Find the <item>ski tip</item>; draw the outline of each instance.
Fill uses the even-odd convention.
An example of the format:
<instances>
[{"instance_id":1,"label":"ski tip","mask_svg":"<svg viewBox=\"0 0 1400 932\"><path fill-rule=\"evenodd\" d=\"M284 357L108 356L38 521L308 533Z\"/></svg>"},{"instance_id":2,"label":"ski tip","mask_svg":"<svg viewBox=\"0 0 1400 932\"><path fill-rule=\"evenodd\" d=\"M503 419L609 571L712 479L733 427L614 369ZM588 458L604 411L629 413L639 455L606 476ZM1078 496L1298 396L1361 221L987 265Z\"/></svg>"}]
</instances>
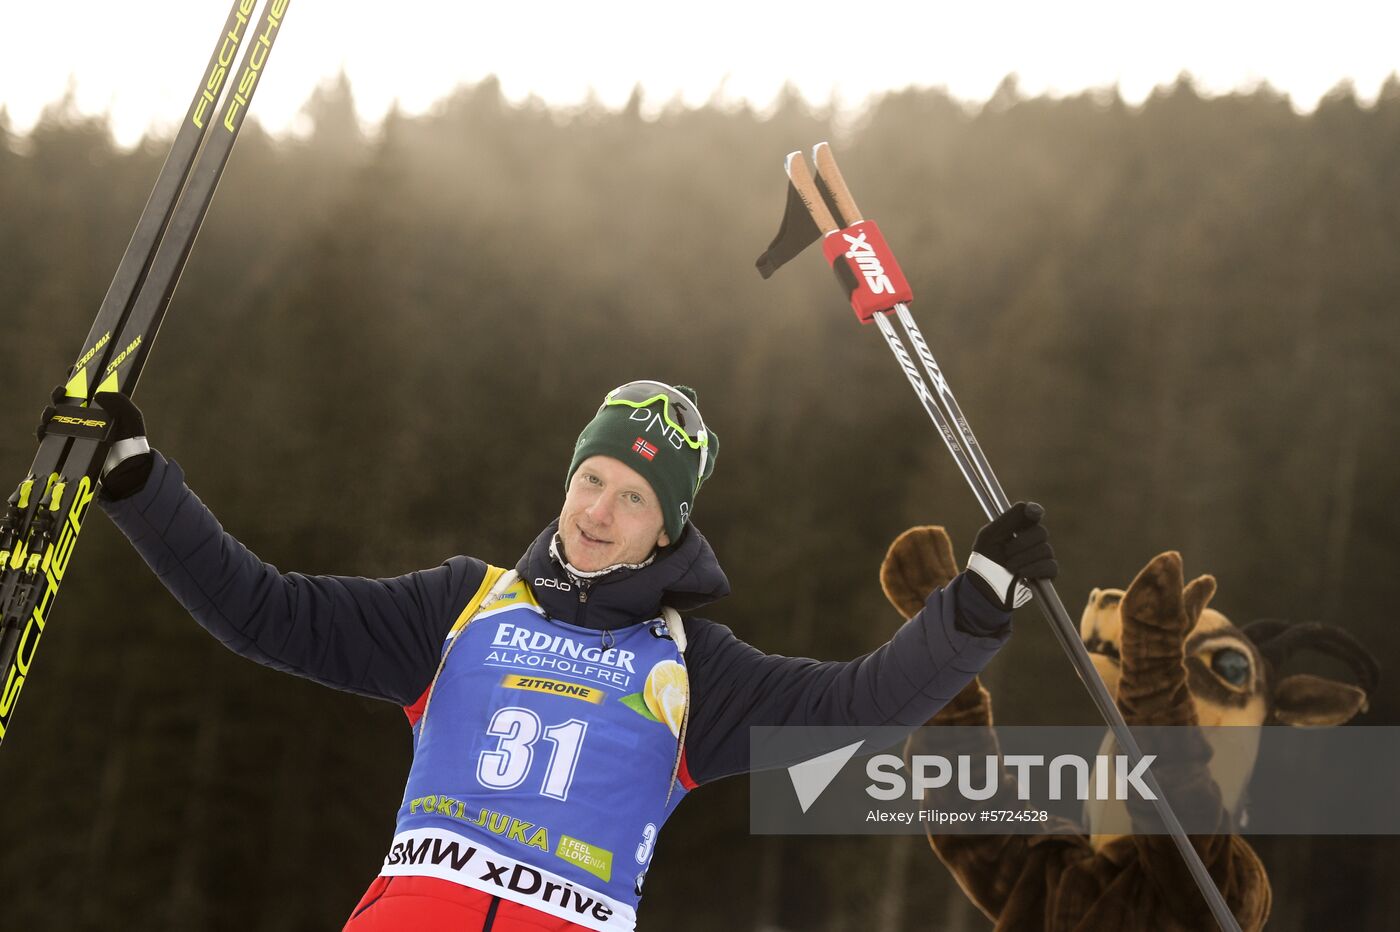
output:
<instances>
[{"instance_id":1,"label":"ski tip","mask_svg":"<svg viewBox=\"0 0 1400 932\"><path fill-rule=\"evenodd\" d=\"M795 150L787 154L784 164L786 174L791 178L793 174L795 161L801 162L805 161L801 150Z\"/></svg>"},{"instance_id":2,"label":"ski tip","mask_svg":"<svg viewBox=\"0 0 1400 932\"><path fill-rule=\"evenodd\" d=\"M814 145L812 149L812 157L814 162L821 158L821 156L824 150L829 150L829 143L826 141L821 141Z\"/></svg>"}]
</instances>

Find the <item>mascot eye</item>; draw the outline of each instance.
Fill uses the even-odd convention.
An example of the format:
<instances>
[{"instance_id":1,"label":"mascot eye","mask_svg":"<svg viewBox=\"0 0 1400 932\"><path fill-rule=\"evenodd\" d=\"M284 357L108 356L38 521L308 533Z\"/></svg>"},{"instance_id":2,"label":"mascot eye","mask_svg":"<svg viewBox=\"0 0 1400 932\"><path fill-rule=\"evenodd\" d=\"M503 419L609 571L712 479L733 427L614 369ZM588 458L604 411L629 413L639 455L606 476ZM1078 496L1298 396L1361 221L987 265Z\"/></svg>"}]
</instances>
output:
<instances>
[{"instance_id":1,"label":"mascot eye","mask_svg":"<svg viewBox=\"0 0 1400 932\"><path fill-rule=\"evenodd\" d=\"M1240 687L1245 686L1248 680L1250 669L1249 659L1240 651L1232 648L1227 648L1214 652L1211 661L1211 667L1214 672L1232 686Z\"/></svg>"}]
</instances>

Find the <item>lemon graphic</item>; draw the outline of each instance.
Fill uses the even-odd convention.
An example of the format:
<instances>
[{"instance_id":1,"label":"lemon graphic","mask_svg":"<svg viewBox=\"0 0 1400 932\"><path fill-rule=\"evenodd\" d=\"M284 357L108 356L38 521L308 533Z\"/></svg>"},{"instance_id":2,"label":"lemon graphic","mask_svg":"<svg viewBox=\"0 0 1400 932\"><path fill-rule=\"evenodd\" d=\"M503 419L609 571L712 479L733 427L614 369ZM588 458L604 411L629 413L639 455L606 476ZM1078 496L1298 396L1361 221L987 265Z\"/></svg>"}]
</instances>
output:
<instances>
[{"instance_id":1,"label":"lemon graphic","mask_svg":"<svg viewBox=\"0 0 1400 932\"><path fill-rule=\"evenodd\" d=\"M668 726L674 735L678 737L688 693L688 675L684 666L674 660L665 660L656 664L649 672L643 690L643 696L647 709L658 719Z\"/></svg>"}]
</instances>

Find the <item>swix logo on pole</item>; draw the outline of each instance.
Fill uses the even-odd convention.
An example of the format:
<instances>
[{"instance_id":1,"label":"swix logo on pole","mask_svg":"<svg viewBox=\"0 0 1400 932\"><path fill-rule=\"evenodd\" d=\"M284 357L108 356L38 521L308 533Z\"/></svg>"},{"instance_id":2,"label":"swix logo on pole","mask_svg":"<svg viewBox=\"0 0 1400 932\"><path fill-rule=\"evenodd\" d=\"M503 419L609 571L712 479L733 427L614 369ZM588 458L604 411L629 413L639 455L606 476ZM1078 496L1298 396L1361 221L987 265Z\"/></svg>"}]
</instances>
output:
<instances>
[{"instance_id":1,"label":"swix logo on pole","mask_svg":"<svg viewBox=\"0 0 1400 932\"><path fill-rule=\"evenodd\" d=\"M895 258L874 221L864 220L826 237L823 243L823 252L845 287L858 318L864 323L870 322L874 314L893 309L898 303L912 301L912 292Z\"/></svg>"},{"instance_id":2,"label":"swix logo on pole","mask_svg":"<svg viewBox=\"0 0 1400 932\"><path fill-rule=\"evenodd\" d=\"M845 233L841 234L851 247L845 254L846 258L854 260L857 267L862 273L871 292L875 294L894 293L894 287L873 248L866 240L867 233L863 232L854 237Z\"/></svg>"},{"instance_id":3,"label":"swix logo on pole","mask_svg":"<svg viewBox=\"0 0 1400 932\"><path fill-rule=\"evenodd\" d=\"M896 311L933 383L934 390L941 395L951 394L945 377L933 356L921 332L915 323L907 307L901 307ZM963 423L964 431L970 434L970 429Z\"/></svg>"},{"instance_id":4,"label":"swix logo on pole","mask_svg":"<svg viewBox=\"0 0 1400 932\"><path fill-rule=\"evenodd\" d=\"M927 404L934 404L935 400L926 384L920 375L895 331L884 321L880 327L881 331L898 360L911 386L921 401Z\"/></svg>"}]
</instances>

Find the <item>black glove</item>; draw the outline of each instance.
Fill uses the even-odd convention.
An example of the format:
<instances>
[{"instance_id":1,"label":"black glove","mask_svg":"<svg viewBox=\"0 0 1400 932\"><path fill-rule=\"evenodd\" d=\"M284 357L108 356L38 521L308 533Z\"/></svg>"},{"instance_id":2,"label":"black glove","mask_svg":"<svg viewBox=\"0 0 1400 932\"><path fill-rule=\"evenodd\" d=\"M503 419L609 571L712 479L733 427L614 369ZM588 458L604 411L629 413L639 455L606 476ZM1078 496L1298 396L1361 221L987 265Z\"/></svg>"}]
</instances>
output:
<instances>
[{"instance_id":1,"label":"black glove","mask_svg":"<svg viewBox=\"0 0 1400 932\"><path fill-rule=\"evenodd\" d=\"M141 490L149 477L153 464L153 456L147 443L144 416L128 395L116 392L100 392L92 400L113 419L108 458L103 467L101 493L107 500L118 500L126 498Z\"/></svg>"},{"instance_id":2,"label":"black glove","mask_svg":"<svg viewBox=\"0 0 1400 932\"><path fill-rule=\"evenodd\" d=\"M100 493L106 500L117 500L128 497L144 487L153 466L153 458L146 440L144 418L129 396L116 392L99 392L92 402L111 418L111 426L107 438L109 445L108 456L102 468ZM45 408L36 432L38 439L43 442L51 421L58 411L57 406L76 403L68 397L64 386L59 386L51 393L52 404Z\"/></svg>"},{"instance_id":3,"label":"black glove","mask_svg":"<svg viewBox=\"0 0 1400 932\"><path fill-rule=\"evenodd\" d=\"M1053 579L1057 576L1058 568L1047 530L1041 522L1045 511L1039 504L1019 502L978 531L968 563L968 578L988 600L1008 611L1029 601L1031 593L1019 580Z\"/></svg>"},{"instance_id":4,"label":"black glove","mask_svg":"<svg viewBox=\"0 0 1400 932\"><path fill-rule=\"evenodd\" d=\"M59 385L52 390L50 404L45 407L41 415L40 422L35 431L37 439L42 442L46 437L48 425L57 412L57 405L70 403L65 386Z\"/></svg>"}]
</instances>

